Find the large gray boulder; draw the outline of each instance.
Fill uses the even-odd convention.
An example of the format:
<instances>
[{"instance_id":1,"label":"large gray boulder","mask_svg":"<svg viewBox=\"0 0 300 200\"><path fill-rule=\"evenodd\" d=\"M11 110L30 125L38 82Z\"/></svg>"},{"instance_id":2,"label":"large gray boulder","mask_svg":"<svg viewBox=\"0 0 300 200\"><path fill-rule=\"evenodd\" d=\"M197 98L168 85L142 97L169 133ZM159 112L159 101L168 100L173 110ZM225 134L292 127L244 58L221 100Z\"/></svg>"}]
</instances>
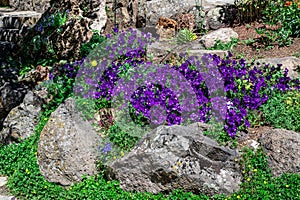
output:
<instances>
[{"instance_id":1,"label":"large gray boulder","mask_svg":"<svg viewBox=\"0 0 300 200\"><path fill-rule=\"evenodd\" d=\"M81 180L83 175L96 175L97 173L95 161L96 161L96 143L98 139L98 135L92 128L90 124L82 119L75 111L75 106L74 99L69 98L52 113L47 123L41 132L40 139L38 144L37 159L40 171L46 180L64 185L70 185L73 183Z\"/></svg>"},{"instance_id":2,"label":"large gray boulder","mask_svg":"<svg viewBox=\"0 0 300 200\"><path fill-rule=\"evenodd\" d=\"M296 132L282 129L273 129L263 134L263 135L260 139L260 143L264 151L268 157L268 162L272 172L273 176L278 176L284 173L300 173L300 134Z\"/></svg>"},{"instance_id":3,"label":"large gray boulder","mask_svg":"<svg viewBox=\"0 0 300 200\"><path fill-rule=\"evenodd\" d=\"M241 183L242 175L239 170L239 166L232 160L236 155L235 151L226 148L218 145L215 141L203 135L200 129L195 126L188 126L188 127L177 125L172 126L161 126L146 134L136 146L126 155L120 159L106 164L106 178L119 180L121 188L127 191L149 192L153 193L168 192L180 188L186 191L190 191L194 193L203 193L209 195L224 193L229 194L239 189L239 184Z\"/></svg>"}]
</instances>

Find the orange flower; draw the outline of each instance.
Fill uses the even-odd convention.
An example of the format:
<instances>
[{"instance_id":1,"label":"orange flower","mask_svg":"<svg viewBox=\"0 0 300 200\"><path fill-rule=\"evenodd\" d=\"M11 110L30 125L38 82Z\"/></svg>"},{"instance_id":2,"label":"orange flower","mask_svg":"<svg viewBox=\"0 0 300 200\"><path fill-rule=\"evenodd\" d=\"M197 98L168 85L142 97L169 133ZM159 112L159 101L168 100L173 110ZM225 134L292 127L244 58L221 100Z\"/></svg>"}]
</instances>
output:
<instances>
[{"instance_id":1,"label":"orange flower","mask_svg":"<svg viewBox=\"0 0 300 200\"><path fill-rule=\"evenodd\" d=\"M283 6L289 6L293 3L290 1L286 1L285 5Z\"/></svg>"},{"instance_id":2,"label":"orange flower","mask_svg":"<svg viewBox=\"0 0 300 200\"><path fill-rule=\"evenodd\" d=\"M294 1L297 5L298 1L298 0L294 0Z\"/></svg>"}]
</instances>

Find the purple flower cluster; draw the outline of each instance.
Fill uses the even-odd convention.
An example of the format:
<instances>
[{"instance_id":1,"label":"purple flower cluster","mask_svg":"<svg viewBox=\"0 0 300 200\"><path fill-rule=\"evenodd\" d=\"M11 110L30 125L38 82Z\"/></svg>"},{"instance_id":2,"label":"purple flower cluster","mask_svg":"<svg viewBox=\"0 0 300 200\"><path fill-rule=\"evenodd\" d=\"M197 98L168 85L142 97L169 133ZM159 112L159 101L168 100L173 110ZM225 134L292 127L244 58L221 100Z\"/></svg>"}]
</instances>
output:
<instances>
[{"instance_id":1,"label":"purple flower cluster","mask_svg":"<svg viewBox=\"0 0 300 200\"><path fill-rule=\"evenodd\" d=\"M266 90L266 86L265 78L261 70L255 67L252 69L247 68L246 63L244 59L238 61L230 59L231 55L230 53L224 61L223 59L220 65L219 64L219 69L223 77L226 92L228 101L228 111L226 114L226 123L224 128L231 137L234 137L237 131L240 126L244 125L249 127L251 125L246 118L247 116L247 109L255 110L265 102L267 101L268 97Z\"/></svg>"},{"instance_id":2,"label":"purple flower cluster","mask_svg":"<svg viewBox=\"0 0 300 200\"><path fill-rule=\"evenodd\" d=\"M195 93L190 84L179 72L168 65L155 65L149 62L146 62L130 69L126 76L119 80L113 94L114 98L114 104L124 108L129 102L133 106L137 115L141 114L149 119L150 122L153 117L159 118L158 116L151 116L149 112L153 105L157 105L165 109L166 113L166 116L161 116L157 121L166 121L169 125L176 124L181 124L186 122L191 119L191 116L195 116L199 109L199 107ZM165 118L167 120L161 120Z\"/></svg>"},{"instance_id":3,"label":"purple flower cluster","mask_svg":"<svg viewBox=\"0 0 300 200\"><path fill-rule=\"evenodd\" d=\"M168 125L181 124L181 118L179 115L181 112L179 101L174 94L169 88L165 88L159 85L151 84L138 88L131 97L131 102L130 100L131 105L135 108L136 114L137 116L141 115L145 117L149 120L148 123L153 122L153 119L156 118L156 124L160 124L166 121ZM153 106L161 106L166 113L166 115L162 112L156 113L150 113L150 111Z\"/></svg>"},{"instance_id":4,"label":"purple flower cluster","mask_svg":"<svg viewBox=\"0 0 300 200\"><path fill-rule=\"evenodd\" d=\"M51 71L49 76L50 80L52 80L56 77L64 77L74 79L76 76L79 69L83 64L84 60L80 60L80 61L77 60L72 63L68 63L62 64L58 63L54 65Z\"/></svg>"},{"instance_id":5,"label":"purple flower cluster","mask_svg":"<svg viewBox=\"0 0 300 200\"><path fill-rule=\"evenodd\" d=\"M282 75L280 65L270 67L268 63L263 66L258 67L253 63L247 66L244 59L237 61L229 58L232 56L230 52L226 59L222 60L220 65L218 67L223 77L226 94L228 105L228 110L226 114L226 123L224 128L231 137L234 137L239 127L243 126L250 127L250 123L247 119L247 110L255 110L257 109L268 100L275 90L285 91L293 88L292 85L297 89L297 80L293 81L287 76L288 72L287 68Z\"/></svg>"},{"instance_id":6,"label":"purple flower cluster","mask_svg":"<svg viewBox=\"0 0 300 200\"><path fill-rule=\"evenodd\" d=\"M107 42L100 45L94 50L90 54L84 61L84 66L78 71L74 88L75 94L79 95L85 98L95 98L106 97L107 99L111 99L111 94L115 84L119 79L119 75L122 71L123 66L130 63L133 66L140 61L137 60L145 55L145 49L148 44L151 44L152 40L151 35L142 33L143 34L139 35L136 30L130 29L125 32L120 32L116 30L114 35L107 36L110 38ZM96 62L96 66L91 66L91 62ZM124 62L120 62L121 59ZM99 63L96 61L100 61Z\"/></svg>"},{"instance_id":7,"label":"purple flower cluster","mask_svg":"<svg viewBox=\"0 0 300 200\"><path fill-rule=\"evenodd\" d=\"M143 116L150 122L155 119L158 124L166 121L169 125L178 124L182 124L187 118L193 121L208 122L211 116L215 116L220 121L225 121L224 129L231 137L235 136L239 128L245 126L249 127L250 123L247 119L248 110L254 110L259 108L262 104L266 102L274 90L279 90L283 91L295 88L299 90L299 80L290 80L286 70L283 75L279 73L280 69L266 65L260 68L253 65L255 64L247 65L245 59L237 60L231 59L231 53L223 60L219 56L208 54L199 59L195 57L185 57L185 62L178 66L156 65L144 61L146 45L151 41L150 35L144 34L138 36L137 32L131 29L129 32L115 32L115 35L110 36L111 39L104 48L103 58L99 64L91 58L85 60L85 67L81 68L79 73L77 85L75 85L75 93L80 93L83 97L99 99L104 98L115 103L122 109L131 105L136 116ZM166 113L157 116L158 109L153 107L158 107ZM89 65L94 61L93 68Z\"/></svg>"},{"instance_id":8,"label":"purple flower cluster","mask_svg":"<svg viewBox=\"0 0 300 200\"><path fill-rule=\"evenodd\" d=\"M55 22L54 15L49 15L51 16L46 16L42 18L41 19L35 26L35 29L40 32L44 32L43 31L45 28L53 26Z\"/></svg>"}]
</instances>

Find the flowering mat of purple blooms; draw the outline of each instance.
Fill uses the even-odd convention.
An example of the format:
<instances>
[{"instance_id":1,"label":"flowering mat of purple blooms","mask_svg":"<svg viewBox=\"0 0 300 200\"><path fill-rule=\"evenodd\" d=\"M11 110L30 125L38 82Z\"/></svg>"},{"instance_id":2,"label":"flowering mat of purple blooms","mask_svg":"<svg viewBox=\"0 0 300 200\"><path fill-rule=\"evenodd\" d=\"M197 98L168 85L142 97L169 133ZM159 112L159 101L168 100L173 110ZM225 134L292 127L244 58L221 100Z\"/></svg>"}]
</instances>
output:
<instances>
[{"instance_id":1,"label":"flowering mat of purple blooms","mask_svg":"<svg viewBox=\"0 0 300 200\"><path fill-rule=\"evenodd\" d=\"M292 80L287 76L288 70L282 71L279 66L272 66L268 64L248 63L244 59L234 60L230 51L225 58L214 55L207 54L200 58L190 57L186 54L181 56L181 64L170 66L169 64L155 65L145 59L146 55L146 46L155 40L148 34L138 35L135 30L131 29L126 32L120 32L116 30L114 35L109 35L110 41L92 51L88 57L79 62L73 64L67 64L62 68L73 78L74 68L78 68L74 91L77 96L97 100L104 99L121 110L125 110L124 107L130 107L130 116L134 113L134 122L149 124L154 121L158 124L164 122L169 125L178 124L184 124L184 122L207 122L213 117L224 124L224 130L233 138L238 131L250 126L248 115L249 111L259 109L272 95L276 91L299 90L299 79ZM152 106L160 106L161 110L156 110L156 114L150 111ZM185 80L173 78L181 75ZM164 115L159 116L162 110L166 111Z\"/></svg>"}]
</instances>

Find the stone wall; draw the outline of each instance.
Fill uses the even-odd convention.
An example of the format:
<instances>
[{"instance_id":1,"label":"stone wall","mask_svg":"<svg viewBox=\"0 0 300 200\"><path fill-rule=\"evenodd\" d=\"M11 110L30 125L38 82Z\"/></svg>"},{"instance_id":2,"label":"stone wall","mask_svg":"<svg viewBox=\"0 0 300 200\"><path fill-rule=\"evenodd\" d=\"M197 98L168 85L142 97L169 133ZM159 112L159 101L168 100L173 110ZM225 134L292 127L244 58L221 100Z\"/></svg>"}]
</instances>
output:
<instances>
[{"instance_id":1,"label":"stone wall","mask_svg":"<svg viewBox=\"0 0 300 200\"><path fill-rule=\"evenodd\" d=\"M18 10L29 11L34 11L42 13L50 7L50 0L9 0L9 6L13 8Z\"/></svg>"}]
</instances>

